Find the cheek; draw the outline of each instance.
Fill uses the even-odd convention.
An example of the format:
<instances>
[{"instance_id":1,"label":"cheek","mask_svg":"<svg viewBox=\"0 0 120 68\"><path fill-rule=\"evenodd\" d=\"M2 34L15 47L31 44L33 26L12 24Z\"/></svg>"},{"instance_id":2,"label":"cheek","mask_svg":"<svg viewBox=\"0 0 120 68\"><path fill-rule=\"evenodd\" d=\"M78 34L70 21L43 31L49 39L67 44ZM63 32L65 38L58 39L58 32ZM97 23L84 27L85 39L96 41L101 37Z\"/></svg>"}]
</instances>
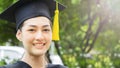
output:
<instances>
[{"instance_id":1,"label":"cheek","mask_svg":"<svg viewBox=\"0 0 120 68\"><path fill-rule=\"evenodd\" d=\"M52 40L52 33L50 33L46 35L46 39L50 41Z\"/></svg>"},{"instance_id":2,"label":"cheek","mask_svg":"<svg viewBox=\"0 0 120 68\"><path fill-rule=\"evenodd\" d=\"M24 44L32 42L33 39L33 35L27 34L23 34L22 39L23 43L26 43Z\"/></svg>"},{"instance_id":3,"label":"cheek","mask_svg":"<svg viewBox=\"0 0 120 68\"><path fill-rule=\"evenodd\" d=\"M52 32L50 35L50 40L52 40Z\"/></svg>"},{"instance_id":4,"label":"cheek","mask_svg":"<svg viewBox=\"0 0 120 68\"><path fill-rule=\"evenodd\" d=\"M31 50L33 40L32 36L28 35L24 35L23 38L22 42L24 47L27 51Z\"/></svg>"}]
</instances>

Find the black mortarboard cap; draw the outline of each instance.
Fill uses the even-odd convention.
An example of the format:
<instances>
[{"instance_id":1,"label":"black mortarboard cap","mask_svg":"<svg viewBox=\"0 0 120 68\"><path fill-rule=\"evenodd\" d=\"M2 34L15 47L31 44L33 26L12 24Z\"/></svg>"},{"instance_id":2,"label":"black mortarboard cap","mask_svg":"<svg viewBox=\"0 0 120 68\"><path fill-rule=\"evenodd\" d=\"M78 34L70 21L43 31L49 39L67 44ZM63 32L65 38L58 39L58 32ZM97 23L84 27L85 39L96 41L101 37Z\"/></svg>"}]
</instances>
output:
<instances>
[{"instance_id":1,"label":"black mortarboard cap","mask_svg":"<svg viewBox=\"0 0 120 68\"><path fill-rule=\"evenodd\" d=\"M23 22L24 21L27 19L38 16L44 16L50 19L52 18L50 17L53 17L55 9L56 9L56 1L52 0L20 0L18 1L14 4L12 5L0 14L0 18L6 20L10 22L16 22L16 29L20 28L19 27ZM58 3L58 7L60 11L64 9L65 7L62 5Z\"/></svg>"}]
</instances>

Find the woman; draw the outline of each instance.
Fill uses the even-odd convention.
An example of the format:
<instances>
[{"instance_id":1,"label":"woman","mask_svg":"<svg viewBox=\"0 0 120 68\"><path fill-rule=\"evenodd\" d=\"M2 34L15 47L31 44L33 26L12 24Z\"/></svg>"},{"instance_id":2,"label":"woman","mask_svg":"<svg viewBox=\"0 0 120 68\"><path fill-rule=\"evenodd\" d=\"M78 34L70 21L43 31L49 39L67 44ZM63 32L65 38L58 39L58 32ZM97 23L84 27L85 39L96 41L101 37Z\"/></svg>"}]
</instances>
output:
<instances>
[{"instance_id":1,"label":"woman","mask_svg":"<svg viewBox=\"0 0 120 68\"><path fill-rule=\"evenodd\" d=\"M19 61L13 64L8 65L1 67L0 68L65 68L65 66L59 65L48 64L47 60L45 58L45 54L49 48L51 43L52 39L51 18L53 15L53 11L55 8L55 4L56 2L52 0L20 0L17 2L2 13L0 16L1 19L4 19L11 22L16 22L16 27L17 31L16 36L18 40L22 42L25 49L25 53L22 59ZM60 10L64 8L63 6L59 4L59 6Z\"/></svg>"}]
</instances>

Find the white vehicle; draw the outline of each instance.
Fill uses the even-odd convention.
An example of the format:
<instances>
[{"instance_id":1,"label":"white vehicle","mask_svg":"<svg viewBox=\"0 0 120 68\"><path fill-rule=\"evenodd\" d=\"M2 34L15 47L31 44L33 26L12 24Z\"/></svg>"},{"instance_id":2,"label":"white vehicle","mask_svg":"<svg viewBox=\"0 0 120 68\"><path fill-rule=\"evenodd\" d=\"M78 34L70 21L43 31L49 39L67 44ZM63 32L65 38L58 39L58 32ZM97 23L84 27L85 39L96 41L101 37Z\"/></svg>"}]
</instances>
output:
<instances>
[{"instance_id":1,"label":"white vehicle","mask_svg":"<svg viewBox=\"0 0 120 68\"><path fill-rule=\"evenodd\" d=\"M8 64L14 60L16 60L22 58L22 57L24 53L24 48L16 46L0 46L0 60L5 59L5 62ZM59 64L63 65L62 61L59 55L55 54L54 53L54 48L55 50L54 45L51 45L50 52L50 58L52 62L52 64ZM6 59L6 57L7 57L7 58Z\"/></svg>"},{"instance_id":2,"label":"white vehicle","mask_svg":"<svg viewBox=\"0 0 120 68\"><path fill-rule=\"evenodd\" d=\"M23 52L24 54L24 49L22 47L12 46L0 46L0 60L5 59L6 62L9 63L14 60L17 59L15 60L22 58Z\"/></svg>"}]
</instances>

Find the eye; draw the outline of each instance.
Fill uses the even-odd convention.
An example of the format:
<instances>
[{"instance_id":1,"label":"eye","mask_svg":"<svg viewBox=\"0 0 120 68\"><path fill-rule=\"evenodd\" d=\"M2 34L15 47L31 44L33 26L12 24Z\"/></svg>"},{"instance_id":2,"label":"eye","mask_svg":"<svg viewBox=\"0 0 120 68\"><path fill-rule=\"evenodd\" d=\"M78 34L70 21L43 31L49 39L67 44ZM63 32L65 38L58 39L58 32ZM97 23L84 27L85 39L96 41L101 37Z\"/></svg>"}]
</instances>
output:
<instances>
[{"instance_id":1,"label":"eye","mask_svg":"<svg viewBox=\"0 0 120 68\"><path fill-rule=\"evenodd\" d=\"M49 32L51 30L49 29L43 29L44 32Z\"/></svg>"},{"instance_id":2,"label":"eye","mask_svg":"<svg viewBox=\"0 0 120 68\"><path fill-rule=\"evenodd\" d=\"M36 30L34 29L28 29L28 31L33 32Z\"/></svg>"}]
</instances>

